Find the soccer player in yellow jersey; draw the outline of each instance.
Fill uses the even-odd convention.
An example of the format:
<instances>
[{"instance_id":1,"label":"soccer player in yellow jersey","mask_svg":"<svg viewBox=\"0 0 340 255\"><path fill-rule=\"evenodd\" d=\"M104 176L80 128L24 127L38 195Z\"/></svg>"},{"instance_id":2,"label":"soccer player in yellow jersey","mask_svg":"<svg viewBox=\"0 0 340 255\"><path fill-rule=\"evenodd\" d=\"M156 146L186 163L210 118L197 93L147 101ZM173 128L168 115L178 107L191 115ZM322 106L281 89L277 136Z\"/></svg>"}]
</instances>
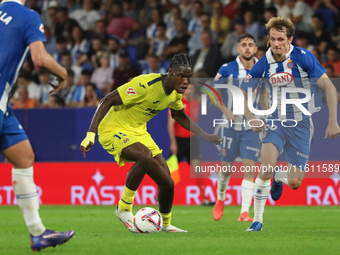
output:
<instances>
[{"instance_id":1,"label":"soccer player in yellow jersey","mask_svg":"<svg viewBox=\"0 0 340 255\"><path fill-rule=\"evenodd\" d=\"M196 125L184 112L182 101L182 94L189 85L192 74L192 63L187 54L177 54L172 58L167 75L151 74L138 76L109 94L102 100L95 113L85 139L81 142L81 150L84 157L93 145L95 140L95 134L98 128L99 141L105 150L114 156L119 166L123 166L125 161L136 162L128 172L122 196L116 210L116 215L131 232L138 232L134 226L133 221L132 206L137 188L147 173L158 185L159 210L163 218L163 224L162 231L171 232L188 232L171 225L171 211L174 194L174 184L161 150L153 140L146 129L146 123L160 112L169 106L171 110L171 115L180 125L201 137L206 141L218 144L222 142L219 136L207 134Z\"/></svg>"}]
</instances>

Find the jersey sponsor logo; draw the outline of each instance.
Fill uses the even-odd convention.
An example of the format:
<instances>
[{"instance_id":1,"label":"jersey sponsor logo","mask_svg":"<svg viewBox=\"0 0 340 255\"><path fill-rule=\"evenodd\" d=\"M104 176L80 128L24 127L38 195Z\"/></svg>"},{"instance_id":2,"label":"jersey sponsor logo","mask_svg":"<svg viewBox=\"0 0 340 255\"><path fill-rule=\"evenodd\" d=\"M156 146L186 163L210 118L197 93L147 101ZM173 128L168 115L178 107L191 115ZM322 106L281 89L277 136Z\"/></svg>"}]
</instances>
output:
<instances>
[{"instance_id":1,"label":"jersey sponsor logo","mask_svg":"<svg viewBox=\"0 0 340 255\"><path fill-rule=\"evenodd\" d=\"M291 69L294 67L293 61L292 63L292 60L288 60L287 66L290 70Z\"/></svg>"},{"instance_id":2,"label":"jersey sponsor logo","mask_svg":"<svg viewBox=\"0 0 340 255\"><path fill-rule=\"evenodd\" d=\"M214 79L214 80L218 80L222 75L218 73L217 73Z\"/></svg>"},{"instance_id":3,"label":"jersey sponsor logo","mask_svg":"<svg viewBox=\"0 0 340 255\"><path fill-rule=\"evenodd\" d=\"M137 94L134 89L134 88L129 87L126 92L126 94L130 95L129 96L133 95L137 95Z\"/></svg>"},{"instance_id":4,"label":"jersey sponsor logo","mask_svg":"<svg viewBox=\"0 0 340 255\"><path fill-rule=\"evenodd\" d=\"M160 102L159 100L155 101L154 100L153 104L156 104Z\"/></svg>"},{"instance_id":5,"label":"jersey sponsor logo","mask_svg":"<svg viewBox=\"0 0 340 255\"><path fill-rule=\"evenodd\" d=\"M139 83L139 86L144 88L145 89L147 88L143 85L144 84Z\"/></svg>"},{"instance_id":6,"label":"jersey sponsor logo","mask_svg":"<svg viewBox=\"0 0 340 255\"><path fill-rule=\"evenodd\" d=\"M293 81L293 76L291 74L284 72L280 73L279 73L272 75L269 79L269 81L272 86L276 86L278 87L285 86L289 84Z\"/></svg>"},{"instance_id":7,"label":"jersey sponsor logo","mask_svg":"<svg viewBox=\"0 0 340 255\"><path fill-rule=\"evenodd\" d=\"M147 108L146 111L149 113L145 113L143 114L149 116L156 115L162 110L156 110L151 108Z\"/></svg>"},{"instance_id":8,"label":"jersey sponsor logo","mask_svg":"<svg viewBox=\"0 0 340 255\"><path fill-rule=\"evenodd\" d=\"M253 77L249 74L245 77L244 82L249 82L249 79Z\"/></svg>"},{"instance_id":9,"label":"jersey sponsor logo","mask_svg":"<svg viewBox=\"0 0 340 255\"><path fill-rule=\"evenodd\" d=\"M43 33L44 33L44 25L42 24L40 24L39 30Z\"/></svg>"}]
</instances>

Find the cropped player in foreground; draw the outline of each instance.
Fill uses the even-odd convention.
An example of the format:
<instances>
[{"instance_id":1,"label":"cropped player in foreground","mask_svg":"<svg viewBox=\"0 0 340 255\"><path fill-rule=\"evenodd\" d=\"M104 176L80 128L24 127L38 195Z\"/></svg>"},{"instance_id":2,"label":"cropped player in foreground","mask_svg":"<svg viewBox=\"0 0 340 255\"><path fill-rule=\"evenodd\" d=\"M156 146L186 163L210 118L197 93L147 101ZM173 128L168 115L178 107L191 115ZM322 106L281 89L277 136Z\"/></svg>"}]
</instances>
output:
<instances>
[{"instance_id":1,"label":"cropped player in foreground","mask_svg":"<svg viewBox=\"0 0 340 255\"><path fill-rule=\"evenodd\" d=\"M237 221L252 221L249 215L249 208L252 201L254 186L254 172L250 170L255 166L259 156L260 146L260 141L259 134L253 131L250 125L248 125L243 116L233 116L233 101L229 89L219 89L221 95L224 108L220 109L224 112L223 118L227 119L228 123L223 125L221 128L222 148L221 152L222 164L225 169L231 169L236 158L240 154L243 161L244 168L249 170L244 172L244 178L241 185L241 189L242 205L240 215ZM222 65L215 78L214 85L219 84L231 84L239 87L242 81L246 76L257 61L254 56L257 51L256 42L255 38L250 33L246 33L240 36L237 49L240 54L235 61ZM217 200L213 210L213 219L218 220L222 219L225 198L225 194L230 178L231 172L218 172L218 179ZM256 109L260 99L261 109L268 109L268 103L266 90L258 82L258 86L253 89L253 105Z\"/></svg>"},{"instance_id":2,"label":"cropped player in foreground","mask_svg":"<svg viewBox=\"0 0 340 255\"><path fill-rule=\"evenodd\" d=\"M95 140L95 135L98 128L99 141L105 150L114 156L119 166L123 166L125 161L136 162L128 172L123 193L116 210L116 215L130 231L138 233L133 223L132 206L137 188L147 173L158 185L158 192L159 210L163 218L163 224L162 231L171 232L187 232L171 225L171 211L174 194L174 184L165 160L161 153L162 152L146 130L146 123L160 112L169 106L173 117L180 125L198 135L208 142L220 143L221 139L216 135L210 135L201 130L184 112L182 101L182 95L190 83L190 78L192 74L192 64L190 58L184 54L176 54L171 61L168 73L164 75L156 74L140 75L110 93L102 100L95 113L85 139L81 142L81 150L84 157L93 145Z\"/></svg>"},{"instance_id":3,"label":"cropped player in foreground","mask_svg":"<svg viewBox=\"0 0 340 255\"><path fill-rule=\"evenodd\" d=\"M63 243L69 240L74 234L73 230L65 232L57 232L52 230L46 229L41 220L39 214L39 204L37 191L33 178L33 170L34 154L30 143L23 129L7 104L10 91L27 56L28 50L30 50L33 62L36 66L49 72L57 77L59 85L54 87L54 92L59 91L65 87L65 80L67 75L66 70L56 63L53 59L46 51L43 42L47 40L44 35L44 28L39 14L23 6L26 0L9 0L1 2L0 7L1 16L0 23L0 33L2 37L0 41L0 49L1 53L0 66L0 150L7 160L13 164L12 175L13 190L21 210L30 233L31 247L34 250L39 250L51 246L55 246Z\"/></svg>"},{"instance_id":4,"label":"cropped player in foreground","mask_svg":"<svg viewBox=\"0 0 340 255\"><path fill-rule=\"evenodd\" d=\"M264 130L261 150L262 168L255 182L254 211L254 221L247 231L258 231L262 229L264 207L269 194L270 182L279 154L282 150L288 165L288 171L279 170L274 173L271 194L274 201L278 200L282 193L283 182L293 189L298 189L302 183L310 153L310 148L314 130L311 116L301 110L306 110L311 114L321 109L321 95L320 88L325 89L329 111L329 121L324 138L330 136L331 140L339 136L340 130L337 119L337 108L336 89L326 74L325 70L310 51L291 45L295 28L291 21L282 17L270 19L266 25L270 46L265 56L256 63L242 83L241 87L244 91L246 97L248 87L256 87L260 78L268 78L267 89L269 97L269 106L273 104L272 99L275 95L274 89L277 89L277 108L268 118ZM286 97L291 103L287 105L285 114L281 105L281 93L287 93ZM252 121L254 131L261 132L264 127L261 121ZM301 104L306 95L302 95L301 89L309 90L311 94L310 101ZM245 115L248 120L255 119L245 102ZM281 121L286 119L291 121L286 121L282 126ZM301 93L294 92L299 89Z\"/></svg>"}]
</instances>

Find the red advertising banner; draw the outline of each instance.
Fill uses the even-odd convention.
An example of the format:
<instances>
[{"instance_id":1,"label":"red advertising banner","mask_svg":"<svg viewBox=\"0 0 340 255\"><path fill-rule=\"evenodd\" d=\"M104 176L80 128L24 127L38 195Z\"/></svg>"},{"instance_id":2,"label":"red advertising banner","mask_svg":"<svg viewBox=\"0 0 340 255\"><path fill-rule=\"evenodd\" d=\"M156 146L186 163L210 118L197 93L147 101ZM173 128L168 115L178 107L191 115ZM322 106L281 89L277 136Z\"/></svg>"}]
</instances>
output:
<instances>
[{"instance_id":1,"label":"red advertising banner","mask_svg":"<svg viewBox=\"0 0 340 255\"><path fill-rule=\"evenodd\" d=\"M55 204L62 205L110 205L117 204L119 200L123 190L126 175L132 164L127 164L123 167L118 167L117 163L36 163L34 166L34 177L39 195L40 203L51 205ZM305 178L302 185L299 189L294 191L285 185L282 197L279 201L275 202L270 199L267 202L268 205L340 205L340 173L334 171L328 174L328 178ZM190 177L190 169L188 163L180 163L180 181L175 188L175 194L174 205L196 205L200 204L200 190L197 184L197 179ZM13 205L17 204L13 191L11 180L11 164L1 164L0 193L0 205ZM147 176L143 181L136 194L135 204L140 205L156 205L157 187L153 181ZM241 205L241 178L231 178L226 194L225 205ZM206 181L205 192L205 196L212 201L216 201L217 178L217 174L213 173ZM332 164L332 162L316 162L309 162L317 165ZM234 166L239 167L242 166L238 161Z\"/></svg>"}]
</instances>

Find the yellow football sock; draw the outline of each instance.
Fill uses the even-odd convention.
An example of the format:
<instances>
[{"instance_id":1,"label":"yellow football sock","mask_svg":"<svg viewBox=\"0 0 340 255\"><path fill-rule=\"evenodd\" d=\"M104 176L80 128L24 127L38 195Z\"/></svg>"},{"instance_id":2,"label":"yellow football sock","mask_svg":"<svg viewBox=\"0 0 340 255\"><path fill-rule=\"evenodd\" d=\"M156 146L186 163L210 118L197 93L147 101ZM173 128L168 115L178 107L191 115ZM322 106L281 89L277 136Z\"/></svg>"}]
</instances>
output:
<instances>
[{"instance_id":1,"label":"yellow football sock","mask_svg":"<svg viewBox=\"0 0 340 255\"><path fill-rule=\"evenodd\" d=\"M167 213L160 213L163 219L163 226L169 226L171 222L171 212Z\"/></svg>"},{"instance_id":2,"label":"yellow football sock","mask_svg":"<svg viewBox=\"0 0 340 255\"><path fill-rule=\"evenodd\" d=\"M132 208L135 195L136 191L131 190L125 186L124 187L124 188L122 196L118 204L119 209L123 211L128 211L126 212L132 211Z\"/></svg>"}]
</instances>

